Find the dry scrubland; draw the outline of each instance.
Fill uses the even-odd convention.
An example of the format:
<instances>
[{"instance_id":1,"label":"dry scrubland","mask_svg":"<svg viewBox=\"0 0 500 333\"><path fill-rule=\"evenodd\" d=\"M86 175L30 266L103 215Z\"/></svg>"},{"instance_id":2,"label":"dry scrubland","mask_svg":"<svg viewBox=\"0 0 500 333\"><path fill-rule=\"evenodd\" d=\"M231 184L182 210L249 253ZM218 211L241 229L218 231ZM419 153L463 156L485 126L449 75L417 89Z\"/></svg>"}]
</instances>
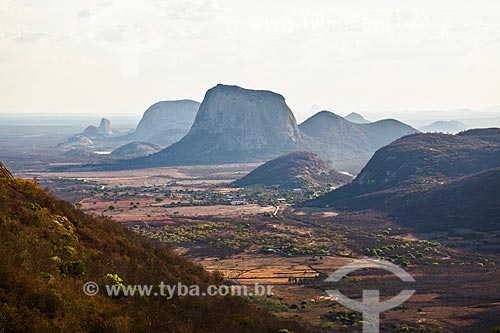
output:
<instances>
[{"instance_id":1,"label":"dry scrubland","mask_svg":"<svg viewBox=\"0 0 500 333\"><path fill-rule=\"evenodd\" d=\"M339 267L358 258L377 257L392 261L408 270L418 280L412 287L418 291L407 303L382 315L382 332L486 332L500 322L500 281L498 249L490 244L499 244L500 232L483 235L466 230L459 231L452 237L446 233L419 234L410 229L401 227L382 214L367 211L359 213L337 213L322 209L296 209L291 206L314 193L303 193L301 197L289 192L231 189L225 185L255 167L255 164L214 166L209 168L192 167L164 168L129 172L67 173L37 173L41 184L60 196L70 199L86 211L96 215L112 216L116 221L124 223L137 233L174 246L178 252L187 255L210 271L221 271L227 280L248 285L255 283L273 284L274 295L266 298L251 298L253 302L281 317L295 319L314 325L317 331L346 332L357 332L361 330L361 315L339 305L324 291L332 288L322 281ZM408 287L383 272L376 270L363 270L350 276L335 286L350 297L360 298L362 288L381 289L381 294L390 298ZM232 206L227 203L233 199L246 200L248 205ZM277 216L272 216L276 205L280 206Z\"/></svg>"}]
</instances>

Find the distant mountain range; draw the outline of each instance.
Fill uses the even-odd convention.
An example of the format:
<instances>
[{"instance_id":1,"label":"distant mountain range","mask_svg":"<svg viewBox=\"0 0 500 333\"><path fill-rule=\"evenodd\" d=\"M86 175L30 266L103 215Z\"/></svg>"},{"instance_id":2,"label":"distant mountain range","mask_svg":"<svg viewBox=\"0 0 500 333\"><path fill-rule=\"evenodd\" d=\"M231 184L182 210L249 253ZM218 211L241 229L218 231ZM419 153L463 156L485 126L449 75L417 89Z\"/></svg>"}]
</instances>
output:
<instances>
[{"instance_id":1,"label":"distant mountain range","mask_svg":"<svg viewBox=\"0 0 500 333\"><path fill-rule=\"evenodd\" d=\"M315 153L339 170L357 173L377 149L404 135L419 132L415 129L395 120L383 120L373 123L359 124L353 123L328 111L322 111L307 120L299 126L292 112L281 95L266 90L252 90L219 84L207 92L189 132L179 141L153 155L114 165L107 165L106 168L140 168L174 165L211 164L268 161L281 155L295 151L307 151Z\"/></svg>"},{"instance_id":2,"label":"distant mountain range","mask_svg":"<svg viewBox=\"0 0 500 333\"><path fill-rule=\"evenodd\" d=\"M483 172L500 167L500 129L494 128L465 131L457 135L439 134L415 134L399 139L377 151L353 182L341 188L331 192L309 203L310 205L327 206L338 209L356 210L369 209L386 211L400 219L402 223L418 227L423 226L429 227L424 220L426 215L430 220L429 213L424 210L435 212L436 218L432 218L431 228L442 229L451 226L467 226L473 228L489 228L497 225L479 213L478 218L467 222L461 219L454 224L441 224L437 219L441 218L451 223L455 215L465 207L473 209L471 201L490 215L491 209L500 214L500 205L493 206L498 196L491 188L495 181L488 185L488 181L497 176L499 171ZM482 184L482 188L473 184ZM471 225L471 221L478 222ZM482 216L483 220L477 220Z\"/></svg>"},{"instance_id":3,"label":"distant mountain range","mask_svg":"<svg viewBox=\"0 0 500 333\"><path fill-rule=\"evenodd\" d=\"M429 125L425 126L419 128L420 131L426 133L440 133L455 134L461 131L467 130L467 126L463 123L458 121L436 121Z\"/></svg>"},{"instance_id":4,"label":"distant mountain range","mask_svg":"<svg viewBox=\"0 0 500 333\"><path fill-rule=\"evenodd\" d=\"M305 189L322 186L337 186L347 183L353 179L349 176L338 172L321 159L315 154L308 152L296 152L284 155L270 161L260 166L242 178L232 183L231 186L238 187L271 187L281 189Z\"/></svg>"}]
</instances>

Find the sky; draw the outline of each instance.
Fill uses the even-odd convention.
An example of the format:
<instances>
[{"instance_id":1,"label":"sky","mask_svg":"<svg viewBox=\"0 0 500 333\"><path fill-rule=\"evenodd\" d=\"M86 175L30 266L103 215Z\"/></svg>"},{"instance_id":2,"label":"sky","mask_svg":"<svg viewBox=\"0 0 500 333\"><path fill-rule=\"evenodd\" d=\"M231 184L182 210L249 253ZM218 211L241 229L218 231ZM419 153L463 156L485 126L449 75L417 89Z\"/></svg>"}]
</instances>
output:
<instances>
[{"instance_id":1,"label":"sky","mask_svg":"<svg viewBox=\"0 0 500 333\"><path fill-rule=\"evenodd\" d=\"M139 115L156 101L188 98L201 101L206 91L218 83L239 85L247 88L271 90L283 95L299 120L313 112L315 105L344 114L352 111L367 112L371 110L430 110L464 108L480 109L500 104L500 0L376 0L252 0L118 0L0 0L0 115L8 113L126 115Z\"/></svg>"}]
</instances>

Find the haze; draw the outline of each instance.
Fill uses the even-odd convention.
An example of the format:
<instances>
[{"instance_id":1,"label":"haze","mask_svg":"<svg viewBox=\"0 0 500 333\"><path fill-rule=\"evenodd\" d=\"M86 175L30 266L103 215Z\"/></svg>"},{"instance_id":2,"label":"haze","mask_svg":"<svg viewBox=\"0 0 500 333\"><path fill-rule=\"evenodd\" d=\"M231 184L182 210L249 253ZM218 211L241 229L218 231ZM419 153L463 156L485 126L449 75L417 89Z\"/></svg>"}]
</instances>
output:
<instances>
[{"instance_id":1,"label":"haze","mask_svg":"<svg viewBox=\"0 0 500 333\"><path fill-rule=\"evenodd\" d=\"M147 106L158 100L188 98L201 101L206 90L220 82L282 93L299 120L311 114L311 105L315 104L343 113L358 111L369 115L374 110L384 111L453 109L466 107L478 110L500 104L500 3L496 1L376 1L282 1L197 0L181 1L121 1L3 0L0 9L0 113L140 115Z\"/></svg>"}]
</instances>

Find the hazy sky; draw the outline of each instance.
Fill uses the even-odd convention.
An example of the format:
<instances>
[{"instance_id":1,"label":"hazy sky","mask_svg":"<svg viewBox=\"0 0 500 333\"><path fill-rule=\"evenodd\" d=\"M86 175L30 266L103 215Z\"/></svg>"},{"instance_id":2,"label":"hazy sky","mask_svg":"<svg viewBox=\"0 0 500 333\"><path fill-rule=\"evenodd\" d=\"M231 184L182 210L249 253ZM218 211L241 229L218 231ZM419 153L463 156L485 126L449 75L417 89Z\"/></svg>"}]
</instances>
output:
<instances>
[{"instance_id":1,"label":"hazy sky","mask_svg":"<svg viewBox=\"0 0 500 333\"><path fill-rule=\"evenodd\" d=\"M187 98L202 100L206 90L218 83L235 84L250 88L267 89L283 94L300 120L314 103L342 113L361 110L480 108L500 104L500 1L496 0L393 0L341 0L186 0L182 1L130 0L90 0L80 1L58 0L0 0L0 112L91 113L106 116L117 114L141 114L147 106L159 100Z\"/></svg>"}]
</instances>

